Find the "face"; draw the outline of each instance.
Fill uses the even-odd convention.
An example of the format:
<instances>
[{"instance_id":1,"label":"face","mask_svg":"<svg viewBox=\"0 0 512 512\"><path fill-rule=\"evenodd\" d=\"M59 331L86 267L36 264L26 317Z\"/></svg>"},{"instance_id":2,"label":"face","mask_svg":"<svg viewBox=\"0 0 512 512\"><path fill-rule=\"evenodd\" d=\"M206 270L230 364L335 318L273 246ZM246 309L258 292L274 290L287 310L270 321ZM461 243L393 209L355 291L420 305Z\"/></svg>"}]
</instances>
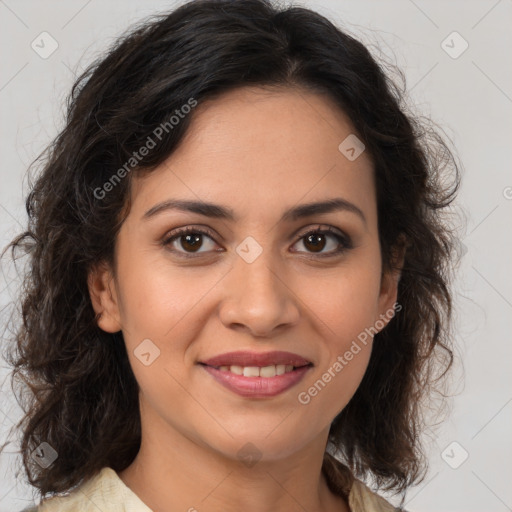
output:
<instances>
[{"instance_id":1,"label":"face","mask_svg":"<svg viewBox=\"0 0 512 512\"><path fill-rule=\"evenodd\" d=\"M351 160L337 148L354 130L347 117L323 96L302 91L244 88L198 106L186 139L168 160L144 177L133 175L130 212L116 239L116 269L92 272L89 285L95 310L102 314L98 325L107 332L122 330L133 372L139 384L143 435L183 437L232 459L248 441L258 448L261 457L269 460L287 456L325 437L331 423L357 390L368 364L372 345L372 328L383 329L396 298L396 278L381 274L381 258L377 227L376 196L372 163L366 152ZM212 203L217 207L187 208L190 202ZM305 204L332 202L331 207L303 208Z\"/></svg>"}]
</instances>

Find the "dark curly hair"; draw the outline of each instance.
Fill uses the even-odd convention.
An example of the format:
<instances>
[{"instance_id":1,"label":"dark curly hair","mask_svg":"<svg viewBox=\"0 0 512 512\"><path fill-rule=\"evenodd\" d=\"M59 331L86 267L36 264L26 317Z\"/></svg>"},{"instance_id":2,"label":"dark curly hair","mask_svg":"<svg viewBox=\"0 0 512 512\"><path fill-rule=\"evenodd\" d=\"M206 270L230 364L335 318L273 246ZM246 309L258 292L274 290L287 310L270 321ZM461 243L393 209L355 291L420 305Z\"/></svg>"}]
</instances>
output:
<instances>
[{"instance_id":1,"label":"dark curly hair","mask_svg":"<svg viewBox=\"0 0 512 512\"><path fill-rule=\"evenodd\" d=\"M453 361L451 280L456 239L445 214L460 185L460 165L434 123L407 108L405 86L399 86L361 43L318 14L302 7L278 6L267 0L194 0L169 13L151 17L119 38L106 54L89 66L74 84L68 102L66 126L36 162L42 168L27 198L28 227L3 250L11 249L12 257L27 256L29 265L20 296L21 318L7 359L13 367L13 387L26 412L19 424L23 462L29 481L42 495L70 490L107 465L119 472L131 464L139 449L141 436L137 383L130 367L121 331L112 335L99 329L88 291L87 275L96 263L103 261L112 264L116 236L129 208L130 177L137 172L149 172L169 157L187 132L193 113L163 134L160 142L105 194L97 193L157 128L193 97L198 103L243 86L295 88L327 95L348 116L374 164L377 193L378 225L384 270L395 268L396 247L406 247L397 299L402 309L376 337L367 371L354 396L331 425L329 440L354 476L374 478L379 488L401 492L425 476L426 460L419 438L425 420L422 405L438 389ZM33 463L30 452L44 440L57 450L58 458L46 470Z\"/></svg>"}]
</instances>

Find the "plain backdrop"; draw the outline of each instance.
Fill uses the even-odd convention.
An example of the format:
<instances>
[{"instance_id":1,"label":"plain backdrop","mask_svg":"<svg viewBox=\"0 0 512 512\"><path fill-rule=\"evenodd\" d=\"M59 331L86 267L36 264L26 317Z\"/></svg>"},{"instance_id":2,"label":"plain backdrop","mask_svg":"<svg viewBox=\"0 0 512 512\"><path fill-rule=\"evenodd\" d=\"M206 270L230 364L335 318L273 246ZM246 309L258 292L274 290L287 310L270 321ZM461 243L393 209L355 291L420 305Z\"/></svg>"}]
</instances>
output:
<instances>
[{"instance_id":1,"label":"plain backdrop","mask_svg":"<svg viewBox=\"0 0 512 512\"><path fill-rule=\"evenodd\" d=\"M512 201L511 145L512 137L512 68L509 55L512 47L512 0L446 1L408 0L310 0L300 3L318 11L372 47L377 57L380 51L405 71L411 101L415 110L433 118L451 138L464 168L463 181L456 206L467 215L461 226L462 258L455 289L457 359L454 374L450 417L426 438L431 468L424 482L407 493L406 507L409 511L502 512L512 509L512 383L510 367L512 348L510 333L512 329L512 245L511 241ZM0 76L1 139L0 190L0 247L4 247L26 224L24 201L27 191L26 172L29 164L62 128L66 97L76 75L131 24L151 14L172 9L176 2L151 0L76 0L58 1L0 0L1 71ZM23 477L14 478L20 460L12 443L0 457L0 512L21 510L33 496ZM8 367L3 362L0 371L0 445L21 415L10 388ZM3 261L0 283L0 322L3 334L2 344L8 343L4 329L19 282L14 268ZM44 37L46 51L57 49L48 56L30 46Z\"/></svg>"}]
</instances>

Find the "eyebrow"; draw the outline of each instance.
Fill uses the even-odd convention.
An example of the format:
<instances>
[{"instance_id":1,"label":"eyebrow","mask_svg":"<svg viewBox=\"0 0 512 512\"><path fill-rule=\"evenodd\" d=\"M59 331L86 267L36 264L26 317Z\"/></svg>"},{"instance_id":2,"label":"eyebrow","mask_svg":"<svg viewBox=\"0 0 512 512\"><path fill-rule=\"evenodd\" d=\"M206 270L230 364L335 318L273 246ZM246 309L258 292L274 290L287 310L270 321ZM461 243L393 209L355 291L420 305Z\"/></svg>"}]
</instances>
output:
<instances>
[{"instance_id":1,"label":"eyebrow","mask_svg":"<svg viewBox=\"0 0 512 512\"><path fill-rule=\"evenodd\" d=\"M236 221L237 217L232 209L224 206L202 201L169 199L155 205L145 212L142 219L148 219L160 213L170 210L176 210L195 213L207 217L232 221ZM366 225L367 221L365 216L361 209L354 204L342 198L337 197L323 201L304 204L294 207L284 212L280 220L282 222L289 222L316 215L329 213L337 211L346 211L356 214Z\"/></svg>"}]
</instances>

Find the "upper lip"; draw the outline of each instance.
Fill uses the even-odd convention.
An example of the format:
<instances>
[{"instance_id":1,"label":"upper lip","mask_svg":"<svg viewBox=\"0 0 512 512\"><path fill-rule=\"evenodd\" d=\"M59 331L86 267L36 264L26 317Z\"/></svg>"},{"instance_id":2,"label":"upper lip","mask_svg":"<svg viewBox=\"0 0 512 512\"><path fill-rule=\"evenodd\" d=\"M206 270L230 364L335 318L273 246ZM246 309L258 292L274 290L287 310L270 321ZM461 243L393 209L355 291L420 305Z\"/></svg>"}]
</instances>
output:
<instances>
[{"instance_id":1,"label":"upper lip","mask_svg":"<svg viewBox=\"0 0 512 512\"><path fill-rule=\"evenodd\" d=\"M218 355L200 362L206 365L215 367L226 366L241 366L245 367L252 366L256 366L261 367L273 365L292 365L296 367L304 366L312 363L308 360L294 353L282 351L275 351L260 353L245 351L236 351Z\"/></svg>"}]
</instances>

